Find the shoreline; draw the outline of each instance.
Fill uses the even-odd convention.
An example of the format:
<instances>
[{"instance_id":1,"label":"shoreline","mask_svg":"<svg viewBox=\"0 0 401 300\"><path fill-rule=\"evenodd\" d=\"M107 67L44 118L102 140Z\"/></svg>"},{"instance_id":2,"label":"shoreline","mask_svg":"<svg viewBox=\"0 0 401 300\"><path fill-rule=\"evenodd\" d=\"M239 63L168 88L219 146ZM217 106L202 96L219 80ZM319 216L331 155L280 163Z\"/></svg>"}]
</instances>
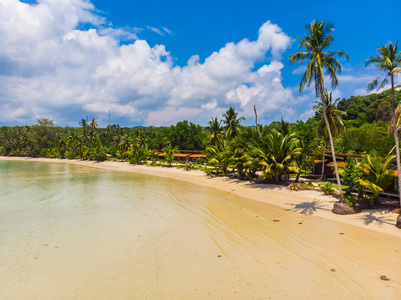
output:
<instances>
[{"instance_id":1,"label":"shoreline","mask_svg":"<svg viewBox=\"0 0 401 300\"><path fill-rule=\"evenodd\" d=\"M186 171L181 169L164 167L151 167L144 165L131 165L126 162L113 162L109 161L99 162L65 159L43 158L13 157L0 156L0 161L24 161L58 163L64 163L84 166L104 170L135 173L161 177L178 180L206 187L220 190L231 194L277 207L303 215L322 218L358 227L362 229L374 231L394 236L401 237L401 230L395 227L396 220L398 215L385 209L375 209L363 211L354 215L337 215L332 213L331 210L337 199L331 196L327 196L318 191L291 191L282 186L270 184L257 184L253 182L227 178L228 177L217 177L213 178L209 177L202 171Z\"/></svg>"}]
</instances>

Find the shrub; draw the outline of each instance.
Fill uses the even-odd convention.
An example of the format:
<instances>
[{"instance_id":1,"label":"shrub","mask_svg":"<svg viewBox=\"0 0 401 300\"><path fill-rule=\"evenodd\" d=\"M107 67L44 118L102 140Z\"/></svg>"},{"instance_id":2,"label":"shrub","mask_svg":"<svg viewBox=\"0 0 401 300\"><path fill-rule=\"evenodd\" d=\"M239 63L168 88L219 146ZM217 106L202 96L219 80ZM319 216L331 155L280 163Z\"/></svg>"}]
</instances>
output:
<instances>
[{"instance_id":1,"label":"shrub","mask_svg":"<svg viewBox=\"0 0 401 300\"><path fill-rule=\"evenodd\" d=\"M347 192L345 195L344 199L347 204L351 207L355 205L356 201L356 197L352 194Z\"/></svg>"},{"instance_id":2,"label":"shrub","mask_svg":"<svg viewBox=\"0 0 401 300\"><path fill-rule=\"evenodd\" d=\"M333 187L332 183L328 182L326 184L322 185L319 186L322 192L327 195L332 195L336 193L336 191Z\"/></svg>"}]
</instances>

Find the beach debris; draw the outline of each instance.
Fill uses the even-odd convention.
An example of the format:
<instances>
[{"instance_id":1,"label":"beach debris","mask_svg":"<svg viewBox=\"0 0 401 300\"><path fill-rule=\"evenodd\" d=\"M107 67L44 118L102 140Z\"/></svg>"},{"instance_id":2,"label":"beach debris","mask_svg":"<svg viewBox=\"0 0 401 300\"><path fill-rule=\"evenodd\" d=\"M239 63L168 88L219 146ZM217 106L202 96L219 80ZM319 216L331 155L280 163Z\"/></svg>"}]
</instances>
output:
<instances>
[{"instance_id":1,"label":"beach debris","mask_svg":"<svg viewBox=\"0 0 401 300\"><path fill-rule=\"evenodd\" d=\"M336 270L333 268L330 269L331 272L335 272Z\"/></svg>"},{"instance_id":2,"label":"beach debris","mask_svg":"<svg viewBox=\"0 0 401 300\"><path fill-rule=\"evenodd\" d=\"M273 222L279 222L281 221L277 219L273 219Z\"/></svg>"},{"instance_id":3,"label":"beach debris","mask_svg":"<svg viewBox=\"0 0 401 300\"><path fill-rule=\"evenodd\" d=\"M48 246L48 244L44 244L43 246Z\"/></svg>"},{"instance_id":4,"label":"beach debris","mask_svg":"<svg viewBox=\"0 0 401 300\"><path fill-rule=\"evenodd\" d=\"M222 257L222 255L218 255L217 257Z\"/></svg>"},{"instance_id":5,"label":"beach debris","mask_svg":"<svg viewBox=\"0 0 401 300\"><path fill-rule=\"evenodd\" d=\"M390 280L387 276L383 275L382 276L381 274L380 279L384 281L389 281Z\"/></svg>"},{"instance_id":6,"label":"beach debris","mask_svg":"<svg viewBox=\"0 0 401 300\"><path fill-rule=\"evenodd\" d=\"M257 214L256 217L259 217Z\"/></svg>"},{"instance_id":7,"label":"beach debris","mask_svg":"<svg viewBox=\"0 0 401 300\"><path fill-rule=\"evenodd\" d=\"M340 232L339 235L344 235L344 233Z\"/></svg>"},{"instance_id":8,"label":"beach debris","mask_svg":"<svg viewBox=\"0 0 401 300\"><path fill-rule=\"evenodd\" d=\"M298 224L302 225L303 223L303 221L299 222Z\"/></svg>"}]
</instances>

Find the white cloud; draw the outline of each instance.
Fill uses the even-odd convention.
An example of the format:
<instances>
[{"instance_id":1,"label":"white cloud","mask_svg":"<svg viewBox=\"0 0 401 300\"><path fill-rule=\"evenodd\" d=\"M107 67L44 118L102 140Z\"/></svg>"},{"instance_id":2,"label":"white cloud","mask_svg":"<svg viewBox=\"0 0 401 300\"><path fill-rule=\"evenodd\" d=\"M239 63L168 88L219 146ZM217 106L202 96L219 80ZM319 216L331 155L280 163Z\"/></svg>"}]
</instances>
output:
<instances>
[{"instance_id":1,"label":"white cloud","mask_svg":"<svg viewBox=\"0 0 401 300\"><path fill-rule=\"evenodd\" d=\"M163 27L163 30L170 35L172 35L172 31L165 27Z\"/></svg>"},{"instance_id":2,"label":"white cloud","mask_svg":"<svg viewBox=\"0 0 401 300\"><path fill-rule=\"evenodd\" d=\"M105 28L101 28L99 31L100 34L105 36L109 36L119 40L127 41L134 40L138 39L137 33L141 31L141 29L137 28L117 28L107 27Z\"/></svg>"},{"instance_id":3,"label":"white cloud","mask_svg":"<svg viewBox=\"0 0 401 300\"><path fill-rule=\"evenodd\" d=\"M314 116L315 113L313 109L309 109L311 110L308 110L301 114L299 118L300 118L300 120L306 121L310 118Z\"/></svg>"},{"instance_id":4,"label":"white cloud","mask_svg":"<svg viewBox=\"0 0 401 300\"><path fill-rule=\"evenodd\" d=\"M0 122L9 124L32 123L39 117L50 117L60 124L75 125L85 115L94 116L105 125L110 108L113 122L123 124L168 125L184 119L204 124L213 116L219 116L230 106L234 106L242 115L250 119L249 124L253 123L253 104L257 105L259 121L265 122L285 116L286 120L295 114L297 100L290 89L283 87L281 75L281 53L290 47L292 39L277 26L268 21L260 27L257 41L243 39L237 43L231 42L209 56L201 63L198 56L192 56L184 67L174 65L169 51L162 45L151 46L144 40L138 39L138 28L114 28L103 18L98 16L92 4L84 0L41 0L34 6L14 0L0 0L0 44L8 46L0 48L0 107L2 112ZM147 27L158 34L171 34L171 29ZM82 22L92 24L94 28L86 30L77 29ZM255 65L266 60L269 53L272 60L255 71ZM134 40L121 46L120 40Z\"/></svg>"},{"instance_id":5,"label":"white cloud","mask_svg":"<svg viewBox=\"0 0 401 300\"><path fill-rule=\"evenodd\" d=\"M159 29L155 27L150 26L146 26L148 27L146 28L156 33L161 36L164 36L164 33Z\"/></svg>"}]
</instances>

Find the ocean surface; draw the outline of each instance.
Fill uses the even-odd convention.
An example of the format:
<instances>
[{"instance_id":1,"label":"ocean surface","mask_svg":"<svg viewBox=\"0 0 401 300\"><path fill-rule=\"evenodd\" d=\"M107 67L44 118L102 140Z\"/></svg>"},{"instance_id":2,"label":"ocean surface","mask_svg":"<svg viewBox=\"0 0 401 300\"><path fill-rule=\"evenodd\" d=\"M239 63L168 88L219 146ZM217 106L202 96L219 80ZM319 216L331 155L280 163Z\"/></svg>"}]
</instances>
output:
<instances>
[{"instance_id":1,"label":"ocean surface","mask_svg":"<svg viewBox=\"0 0 401 300\"><path fill-rule=\"evenodd\" d=\"M99 170L82 166L59 163L0 161L0 299L401 299L401 239L335 222L281 209L235 196L226 192L174 180L138 174Z\"/></svg>"}]
</instances>

